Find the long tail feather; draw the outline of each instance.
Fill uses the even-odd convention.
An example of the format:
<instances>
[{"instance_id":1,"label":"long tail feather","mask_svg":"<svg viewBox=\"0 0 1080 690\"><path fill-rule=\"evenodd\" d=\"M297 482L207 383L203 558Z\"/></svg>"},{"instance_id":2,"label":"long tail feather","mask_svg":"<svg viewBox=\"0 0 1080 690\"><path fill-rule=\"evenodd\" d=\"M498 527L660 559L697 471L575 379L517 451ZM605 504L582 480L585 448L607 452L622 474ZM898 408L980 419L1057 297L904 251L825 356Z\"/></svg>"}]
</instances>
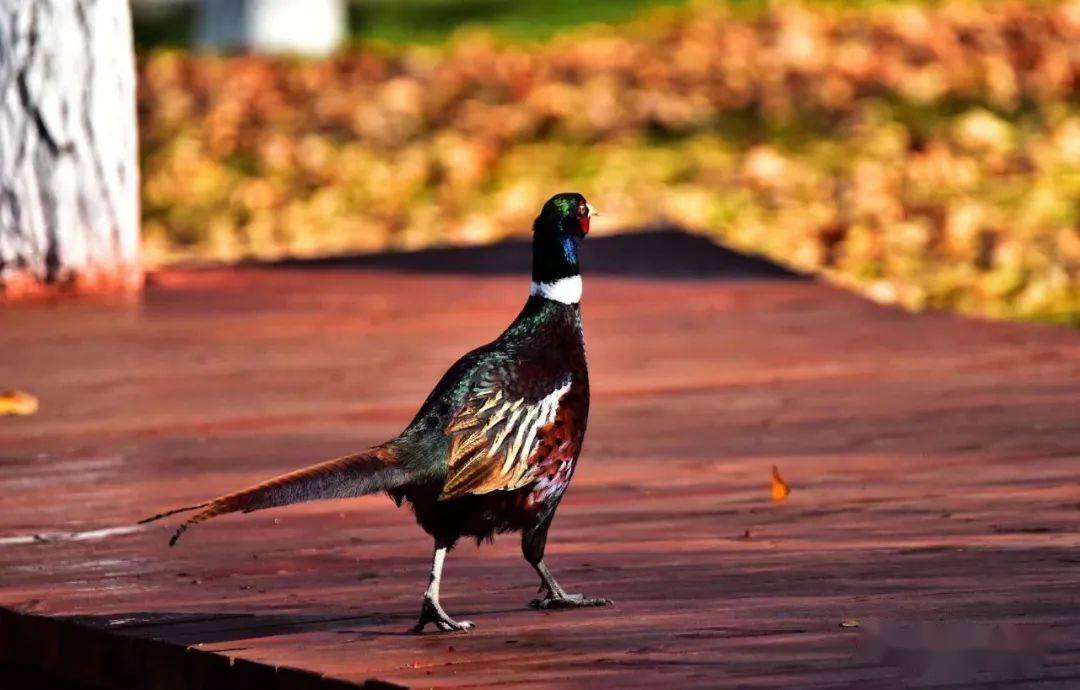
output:
<instances>
[{"instance_id":1,"label":"long tail feather","mask_svg":"<svg viewBox=\"0 0 1080 690\"><path fill-rule=\"evenodd\" d=\"M192 526L217 516L234 512L246 512L321 499L353 497L401 486L408 480L409 474L397 465L395 453L384 445L363 452L332 460L276 477L254 486L198 505L168 511L142 521L149 522L181 512L202 509L179 526L169 542L172 547L184 532Z\"/></svg>"},{"instance_id":2,"label":"long tail feather","mask_svg":"<svg viewBox=\"0 0 1080 690\"><path fill-rule=\"evenodd\" d=\"M136 524L147 524L178 513L186 512L202 508L210 504L208 501L200 504L191 506L174 509L163 512L151 517L141 520Z\"/></svg>"}]
</instances>

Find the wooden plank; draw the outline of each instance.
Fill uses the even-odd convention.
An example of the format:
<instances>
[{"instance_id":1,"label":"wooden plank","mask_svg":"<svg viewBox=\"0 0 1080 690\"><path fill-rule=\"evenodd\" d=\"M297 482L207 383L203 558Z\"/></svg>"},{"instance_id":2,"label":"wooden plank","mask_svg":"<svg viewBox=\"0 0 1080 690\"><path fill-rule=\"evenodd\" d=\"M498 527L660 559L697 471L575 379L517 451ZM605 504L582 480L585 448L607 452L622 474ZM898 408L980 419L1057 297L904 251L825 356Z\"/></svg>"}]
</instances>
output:
<instances>
[{"instance_id":1,"label":"wooden plank","mask_svg":"<svg viewBox=\"0 0 1080 690\"><path fill-rule=\"evenodd\" d=\"M585 307L595 403L583 461L553 529L549 561L568 587L615 599L613 608L545 614L526 608L536 586L512 536L477 550L464 543L448 558L443 604L480 627L465 635L406 635L425 583L430 544L409 515L382 497L315 503L217 520L192 530L175 550L166 546L169 524L132 528L137 519L395 435L453 357L496 334L515 313L525 291L521 277L401 271L372 266L176 271L159 274L140 304L65 303L11 306L0 318L0 386L29 388L43 404L34 418L0 418L0 606L0 665L32 653L86 681L116 674L133 687L190 687L237 680L291 687L374 680L421 686L497 685L657 687L884 685L942 677L968 683L1014 674L1065 688L1080 679L1080 336L1064 328L969 321L943 314L907 315L810 282L770 276L588 276ZM950 636L1019 666L981 671L948 645ZM788 501L769 500L769 472L775 464L793 488ZM901 621L921 622L920 632L897 633ZM80 649L78 657L57 657L61 643ZM1028 648L1038 660L1021 669Z\"/></svg>"}]
</instances>

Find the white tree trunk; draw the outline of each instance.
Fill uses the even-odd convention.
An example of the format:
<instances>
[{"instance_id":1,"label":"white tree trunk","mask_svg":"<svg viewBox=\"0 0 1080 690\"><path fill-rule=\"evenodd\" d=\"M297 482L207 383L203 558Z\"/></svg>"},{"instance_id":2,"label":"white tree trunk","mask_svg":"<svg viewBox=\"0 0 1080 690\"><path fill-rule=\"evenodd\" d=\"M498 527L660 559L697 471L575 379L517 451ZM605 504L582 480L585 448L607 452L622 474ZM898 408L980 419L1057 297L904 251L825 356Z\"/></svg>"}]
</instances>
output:
<instances>
[{"instance_id":1,"label":"white tree trunk","mask_svg":"<svg viewBox=\"0 0 1080 690\"><path fill-rule=\"evenodd\" d=\"M107 289L136 286L142 281L138 263L139 225L135 74L130 12L127 0L0 0L0 294L10 297L51 284L75 285L79 289Z\"/></svg>"}]
</instances>

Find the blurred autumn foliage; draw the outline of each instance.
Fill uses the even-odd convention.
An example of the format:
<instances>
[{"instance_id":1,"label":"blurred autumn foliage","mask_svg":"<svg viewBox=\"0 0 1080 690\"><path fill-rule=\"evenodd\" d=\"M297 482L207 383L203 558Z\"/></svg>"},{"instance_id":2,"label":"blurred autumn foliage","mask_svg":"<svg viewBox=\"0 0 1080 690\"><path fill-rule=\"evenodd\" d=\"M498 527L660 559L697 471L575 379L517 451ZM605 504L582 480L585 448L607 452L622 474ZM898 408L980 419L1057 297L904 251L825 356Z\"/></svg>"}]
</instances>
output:
<instances>
[{"instance_id":1,"label":"blurred autumn foliage","mask_svg":"<svg viewBox=\"0 0 1080 690\"><path fill-rule=\"evenodd\" d=\"M444 48L412 47L393 54L352 52L328 61L155 52L140 63L145 235L150 261L315 255L486 241L528 232L538 204L554 191L582 190L603 213L600 232L671 222L854 287L873 298L914 308L938 306L987 315L1080 322L1080 0L1062 3L897 5L854 9L778 6L750 17L709 5L660 12L625 27L574 31L541 46L500 45L482 35L464 36Z\"/></svg>"}]
</instances>

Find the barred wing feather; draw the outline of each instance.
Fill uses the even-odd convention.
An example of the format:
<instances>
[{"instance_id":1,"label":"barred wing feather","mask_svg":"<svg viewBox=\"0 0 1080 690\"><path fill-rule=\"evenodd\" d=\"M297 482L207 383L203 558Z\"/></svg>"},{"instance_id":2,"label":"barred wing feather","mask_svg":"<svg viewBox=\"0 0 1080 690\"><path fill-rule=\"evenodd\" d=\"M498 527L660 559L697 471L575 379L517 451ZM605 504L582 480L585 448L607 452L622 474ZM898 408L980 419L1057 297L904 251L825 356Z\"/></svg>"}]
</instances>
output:
<instances>
[{"instance_id":1,"label":"barred wing feather","mask_svg":"<svg viewBox=\"0 0 1080 690\"><path fill-rule=\"evenodd\" d=\"M481 494L499 490L513 490L524 486L535 478L529 462L539 444L542 430L554 422L561 398L571 389L572 381L569 376L540 398L532 400L507 394L501 387L485 387L474 392L447 426L446 433L452 437L448 463L449 471L440 499L454 498L467 494Z\"/></svg>"}]
</instances>

